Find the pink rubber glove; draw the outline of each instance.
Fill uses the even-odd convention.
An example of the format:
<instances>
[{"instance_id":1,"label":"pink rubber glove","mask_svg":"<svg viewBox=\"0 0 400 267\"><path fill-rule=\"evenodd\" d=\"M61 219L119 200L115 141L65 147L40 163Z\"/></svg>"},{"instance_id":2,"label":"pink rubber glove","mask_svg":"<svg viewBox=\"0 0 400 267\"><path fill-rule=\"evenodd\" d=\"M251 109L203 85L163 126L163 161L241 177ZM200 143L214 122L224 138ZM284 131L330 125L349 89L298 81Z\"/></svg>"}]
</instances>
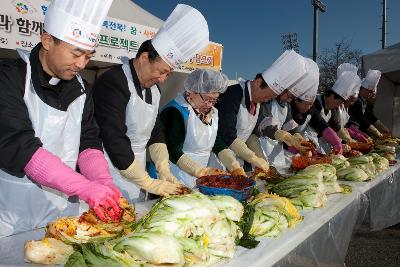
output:
<instances>
[{"instance_id":1,"label":"pink rubber glove","mask_svg":"<svg viewBox=\"0 0 400 267\"><path fill-rule=\"evenodd\" d=\"M351 137L356 139L356 140L360 142L367 143L368 141L368 135L365 134L358 129L353 125L347 129Z\"/></svg>"},{"instance_id":2,"label":"pink rubber glove","mask_svg":"<svg viewBox=\"0 0 400 267\"><path fill-rule=\"evenodd\" d=\"M116 199L115 194L111 189L104 185L90 181L83 176L72 169L60 160L59 158L43 148L39 148L34 154L24 169L26 175L38 183L47 187L53 188L64 193L69 196L77 195L81 199L85 201L96 213L99 218L104 221L108 221L107 215L114 221L119 221L122 214L122 211L115 199Z\"/></svg>"},{"instance_id":3,"label":"pink rubber glove","mask_svg":"<svg viewBox=\"0 0 400 267\"><path fill-rule=\"evenodd\" d=\"M323 131L322 136L332 147L333 152L336 154L342 154L343 152L343 148L341 142L341 140L336 133L332 128L328 127Z\"/></svg>"},{"instance_id":4,"label":"pink rubber glove","mask_svg":"<svg viewBox=\"0 0 400 267\"><path fill-rule=\"evenodd\" d=\"M292 153L292 154L296 154L300 152L293 146L290 146L288 149L288 151Z\"/></svg>"},{"instance_id":5,"label":"pink rubber glove","mask_svg":"<svg viewBox=\"0 0 400 267\"><path fill-rule=\"evenodd\" d=\"M86 149L79 154L77 163L79 167L80 171L87 179L107 186L114 191L116 199L115 200L118 204L119 199L122 195L119 188L114 183L109 171L109 167L107 162L101 150L95 149Z\"/></svg>"}]
</instances>

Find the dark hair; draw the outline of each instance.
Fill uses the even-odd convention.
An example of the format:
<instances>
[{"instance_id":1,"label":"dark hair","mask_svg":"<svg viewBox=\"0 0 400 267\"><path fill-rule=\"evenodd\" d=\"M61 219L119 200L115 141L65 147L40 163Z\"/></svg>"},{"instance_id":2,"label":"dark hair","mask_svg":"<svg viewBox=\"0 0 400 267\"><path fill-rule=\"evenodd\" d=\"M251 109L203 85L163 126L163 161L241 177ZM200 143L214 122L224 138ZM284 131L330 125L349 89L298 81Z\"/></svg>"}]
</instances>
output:
<instances>
[{"instance_id":1,"label":"dark hair","mask_svg":"<svg viewBox=\"0 0 400 267\"><path fill-rule=\"evenodd\" d=\"M63 41L58 38L45 31L42 32L45 33L46 33L50 35L53 39L55 44L57 44L57 45L61 43Z\"/></svg>"},{"instance_id":2,"label":"dark hair","mask_svg":"<svg viewBox=\"0 0 400 267\"><path fill-rule=\"evenodd\" d=\"M333 94L335 99L339 99L343 101L345 101L345 99L341 96L332 90L330 89L325 92L325 96L329 97L330 96Z\"/></svg>"},{"instance_id":3,"label":"dark hair","mask_svg":"<svg viewBox=\"0 0 400 267\"><path fill-rule=\"evenodd\" d=\"M265 88L269 86L268 85L265 81L261 73L259 73L255 76L255 80L257 79L261 79L262 83L261 84L261 88Z\"/></svg>"},{"instance_id":4,"label":"dark hair","mask_svg":"<svg viewBox=\"0 0 400 267\"><path fill-rule=\"evenodd\" d=\"M61 43L63 41L61 40L56 37L52 35L52 37L54 41L55 44L57 45Z\"/></svg>"},{"instance_id":5,"label":"dark hair","mask_svg":"<svg viewBox=\"0 0 400 267\"><path fill-rule=\"evenodd\" d=\"M149 53L148 54L149 59L150 63L154 62L159 56L158 52L155 49L151 42L151 40L147 40L141 44L136 55L136 58L140 57L141 54L145 52Z\"/></svg>"}]
</instances>

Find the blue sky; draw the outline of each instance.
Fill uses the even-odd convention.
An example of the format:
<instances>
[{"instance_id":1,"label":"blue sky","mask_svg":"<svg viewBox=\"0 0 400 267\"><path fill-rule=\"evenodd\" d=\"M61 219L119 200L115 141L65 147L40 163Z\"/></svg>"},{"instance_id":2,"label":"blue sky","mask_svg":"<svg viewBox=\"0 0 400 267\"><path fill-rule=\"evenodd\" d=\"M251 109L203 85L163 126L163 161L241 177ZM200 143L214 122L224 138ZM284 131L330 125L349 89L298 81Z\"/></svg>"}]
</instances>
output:
<instances>
[{"instance_id":1,"label":"blue sky","mask_svg":"<svg viewBox=\"0 0 400 267\"><path fill-rule=\"evenodd\" d=\"M190 5L202 12L208 22L211 40L224 45L223 64L223 71L233 80L238 72L238 76L250 79L257 73L261 72L271 64L282 52L281 35L290 32L297 32L301 55L312 57L313 11L310 0L281 0L277 1L267 0L179 0L134 0L134 2L151 13L164 20L178 3L182 3ZM364 54L381 49L381 29L382 0L321 0L327 7L327 13L319 13L319 52L326 48L333 48L335 43L343 39L352 41L353 48L361 49ZM400 42L400 0L387 0L387 33L386 42L387 46Z\"/></svg>"}]
</instances>

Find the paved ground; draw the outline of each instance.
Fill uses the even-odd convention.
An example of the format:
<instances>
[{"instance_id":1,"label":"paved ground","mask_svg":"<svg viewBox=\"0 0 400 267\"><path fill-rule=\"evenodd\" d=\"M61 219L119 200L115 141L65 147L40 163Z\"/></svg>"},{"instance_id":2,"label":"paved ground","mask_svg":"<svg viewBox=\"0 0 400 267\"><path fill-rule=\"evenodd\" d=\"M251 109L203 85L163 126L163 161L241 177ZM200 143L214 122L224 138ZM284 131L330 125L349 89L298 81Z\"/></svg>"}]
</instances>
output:
<instances>
[{"instance_id":1,"label":"paved ground","mask_svg":"<svg viewBox=\"0 0 400 267\"><path fill-rule=\"evenodd\" d=\"M400 267L400 224L394 226L381 231L373 232L359 232L354 235L350 243L348 253L346 257L346 267Z\"/></svg>"}]
</instances>

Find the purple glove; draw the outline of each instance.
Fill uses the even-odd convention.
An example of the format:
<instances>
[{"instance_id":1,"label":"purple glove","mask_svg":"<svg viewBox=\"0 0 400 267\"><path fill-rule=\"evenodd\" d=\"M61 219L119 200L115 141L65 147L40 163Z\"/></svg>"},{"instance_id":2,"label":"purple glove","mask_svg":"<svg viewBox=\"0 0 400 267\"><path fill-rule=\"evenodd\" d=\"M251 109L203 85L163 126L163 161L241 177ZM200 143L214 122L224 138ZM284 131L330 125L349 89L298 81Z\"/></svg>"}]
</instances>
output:
<instances>
[{"instance_id":1,"label":"purple glove","mask_svg":"<svg viewBox=\"0 0 400 267\"><path fill-rule=\"evenodd\" d=\"M333 152L336 154L342 154L343 152L343 148L341 142L341 140L336 133L332 128L328 127L323 131L322 136L332 147Z\"/></svg>"},{"instance_id":2,"label":"purple glove","mask_svg":"<svg viewBox=\"0 0 400 267\"><path fill-rule=\"evenodd\" d=\"M114 191L116 199L115 200L118 204L119 199L122 195L118 187L114 183L111 175L110 174L108 164L105 158L103 153L99 150L95 149L86 149L79 154L77 163L79 167L80 171L88 180L99 183L105 185Z\"/></svg>"},{"instance_id":3,"label":"purple glove","mask_svg":"<svg viewBox=\"0 0 400 267\"><path fill-rule=\"evenodd\" d=\"M80 174L76 172L60 160L59 158L43 148L39 148L34 154L24 169L26 175L38 183L45 186L56 189L64 193L69 196L76 195L87 203L96 213L99 218L104 221L108 221L106 214L114 221L119 221L122 214L122 211L115 199L117 199L113 190L104 185L90 181Z\"/></svg>"},{"instance_id":4,"label":"purple glove","mask_svg":"<svg viewBox=\"0 0 400 267\"><path fill-rule=\"evenodd\" d=\"M292 153L292 154L296 154L300 152L293 146L290 146L288 149L288 151Z\"/></svg>"},{"instance_id":5,"label":"purple glove","mask_svg":"<svg viewBox=\"0 0 400 267\"><path fill-rule=\"evenodd\" d=\"M368 141L368 135L365 134L358 129L353 125L347 129L351 137L356 139L356 140L360 142L367 143Z\"/></svg>"}]
</instances>

